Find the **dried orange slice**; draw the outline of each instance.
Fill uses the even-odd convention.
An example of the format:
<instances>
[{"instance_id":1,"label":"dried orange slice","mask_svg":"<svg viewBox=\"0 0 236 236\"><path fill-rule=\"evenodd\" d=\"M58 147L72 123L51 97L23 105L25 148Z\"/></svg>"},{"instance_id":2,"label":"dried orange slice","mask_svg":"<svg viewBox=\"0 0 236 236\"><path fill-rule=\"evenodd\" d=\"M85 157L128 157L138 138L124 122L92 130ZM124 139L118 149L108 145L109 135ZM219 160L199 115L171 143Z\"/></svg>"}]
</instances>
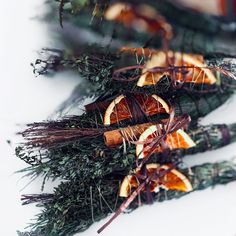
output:
<instances>
[{"instance_id":1,"label":"dried orange slice","mask_svg":"<svg viewBox=\"0 0 236 236\"><path fill-rule=\"evenodd\" d=\"M115 21L125 24L123 25L129 26L131 25L133 20L135 20L136 16L132 9L131 5L126 3L115 3L117 4L112 4L107 10L104 15L107 20L117 20Z\"/></svg>"},{"instance_id":2,"label":"dried orange slice","mask_svg":"<svg viewBox=\"0 0 236 236\"><path fill-rule=\"evenodd\" d=\"M129 175L125 177L122 182L120 187L119 194L120 197L128 197L130 194L133 188L137 188L139 185L138 181L135 176L131 175Z\"/></svg>"},{"instance_id":3,"label":"dried orange slice","mask_svg":"<svg viewBox=\"0 0 236 236\"><path fill-rule=\"evenodd\" d=\"M117 123L120 121L132 118L132 114L130 109L129 102L125 95L120 95L112 101L106 110L104 117L104 125L108 125L112 124ZM169 113L169 107L165 101L163 99L156 95L134 94L134 96L136 100L146 115L150 116L159 113Z\"/></svg>"},{"instance_id":4,"label":"dried orange slice","mask_svg":"<svg viewBox=\"0 0 236 236\"><path fill-rule=\"evenodd\" d=\"M171 24L167 23L165 19L157 13L155 9L149 6L144 4L136 6L135 7L127 3L122 3L120 2L110 5L109 7L106 11L104 15L106 20L115 21L121 23L125 26L127 27L131 27L140 32L143 32L156 33L161 30L165 30L166 38L168 39L172 38L173 34Z\"/></svg>"},{"instance_id":5,"label":"dried orange slice","mask_svg":"<svg viewBox=\"0 0 236 236\"><path fill-rule=\"evenodd\" d=\"M160 173L160 177L156 180L154 180L150 182L150 191L153 192L158 192L160 188L163 188L167 190L174 190L178 191L187 192L192 191L192 186L188 178L181 173L175 169L169 169L171 168L167 165L163 165L161 166L157 164L154 163L146 165L147 171L147 175L149 176L155 172ZM130 194L133 188L137 188L139 186L139 182L137 178L133 175L129 175L124 178L124 179L120 187L119 196L122 197L128 197ZM162 175L161 173L162 171L166 171L166 173ZM138 173L139 169L135 172Z\"/></svg>"},{"instance_id":6,"label":"dried orange slice","mask_svg":"<svg viewBox=\"0 0 236 236\"><path fill-rule=\"evenodd\" d=\"M168 134L164 141L167 146L170 150L177 149L187 149L196 145L193 141L188 134L181 129L180 129L175 132ZM158 136L158 129L156 125L153 125L149 127L140 135L138 143L136 146L136 156L140 159L144 158L149 154L148 150L143 151L146 146L149 145L144 143L149 139L152 139ZM157 153L162 151L160 146L156 148L155 152Z\"/></svg>"},{"instance_id":7,"label":"dried orange slice","mask_svg":"<svg viewBox=\"0 0 236 236\"><path fill-rule=\"evenodd\" d=\"M167 76L172 76L172 73L170 71L160 72L148 72L149 69L156 67L168 67L168 63L167 61L168 57L174 66L185 66L190 68L183 68L184 74L179 71L175 73L176 79L177 81L182 82L202 84L215 84L217 80L215 76L210 69L207 68L201 55L185 54L186 53L174 52L170 51L167 53L161 51L151 55L151 59L147 61L147 62L137 83L137 86L141 87L150 85L154 85L159 82L162 77L166 75Z\"/></svg>"}]
</instances>

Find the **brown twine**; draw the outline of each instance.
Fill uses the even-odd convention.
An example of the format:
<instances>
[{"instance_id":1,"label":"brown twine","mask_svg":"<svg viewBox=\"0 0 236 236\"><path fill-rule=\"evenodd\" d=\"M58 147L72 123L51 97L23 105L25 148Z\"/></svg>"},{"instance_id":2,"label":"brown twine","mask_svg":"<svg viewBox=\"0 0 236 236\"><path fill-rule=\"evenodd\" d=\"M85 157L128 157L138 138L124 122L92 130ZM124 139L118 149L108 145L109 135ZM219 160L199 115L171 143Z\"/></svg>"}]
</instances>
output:
<instances>
[{"instance_id":1,"label":"brown twine","mask_svg":"<svg viewBox=\"0 0 236 236\"><path fill-rule=\"evenodd\" d=\"M128 208L128 207L140 193L140 192L148 186L150 186L150 182L152 181L156 181L167 174L168 173L173 169L174 169L174 166L170 166L168 169L160 172L159 167L156 172L153 172L150 176L144 175L138 175L139 180L141 180L142 181L140 185L138 186L136 190L133 191L128 199L123 202L119 208L111 218L97 231L98 235L100 233L114 221L124 210ZM145 170L143 171L148 171L146 170Z\"/></svg>"},{"instance_id":2,"label":"brown twine","mask_svg":"<svg viewBox=\"0 0 236 236\"><path fill-rule=\"evenodd\" d=\"M148 152L148 155L144 158L140 164L138 164L138 159L137 157L136 164L138 168L140 168L145 164L153 153L155 153L156 148L159 146L164 150L163 155L167 154L168 152L168 145L167 147L164 141L168 134L170 134L186 126L191 120L190 116L188 115L187 114L177 118L174 118L174 110L170 111L170 116L168 120L166 125L162 124L156 124L158 132L157 133L158 135L150 140L145 140L147 141L143 142L147 144L147 146L143 148L142 152L137 155L141 155L144 152Z\"/></svg>"},{"instance_id":3,"label":"brown twine","mask_svg":"<svg viewBox=\"0 0 236 236\"><path fill-rule=\"evenodd\" d=\"M223 124L224 125L220 125L219 128L220 131L222 135L222 143L221 141L222 146L224 146L230 143L231 140L231 136L230 131L227 125Z\"/></svg>"},{"instance_id":4,"label":"brown twine","mask_svg":"<svg viewBox=\"0 0 236 236\"><path fill-rule=\"evenodd\" d=\"M187 78L186 76L190 69L192 69L195 74L194 69L200 69L200 71L197 77L197 78L203 73L204 78L206 75L205 71L201 70L204 69L214 70L218 72L219 72L227 77L231 78L235 80L236 80L236 76L232 73L231 72L219 67L211 66L183 66L185 65L179 66L175 66L175 59L174 57L170 58L167 54L166 56L167 64L168 66L164 67L158 66L151 68L146 68L145 65L137 65L129 66L118 69L114 71L113 75L113 79L118 81L121 82L128 82L137 81L140 77L141 76L150 73L163 73L163 77L165 72L168 72L170 75L170 77L173 88L177 89L181 89L185 83ZM146 71L136 76L128 78L122 78L122 73L126 73L133 70L137 70L138 69L146 69ZM182 74L182 81L177 80L177 74ZM234 88L236 86L230 85ZM183 58L182 60L182 65L183 63Z\"/></svg>"},{"instance_id":5,"label":"brown twine","mask_svg":"<svg viewBox=\"0 0 236 236\"><path fill-rule=\"evenodd\" d=\"M132 116L132 121L135 123L144 123L148 121L148 118L145 112L135 97L134 94L128 93L126 93L125 97L127 98L127 102L130 112Z\"/></svg>"},{"instance_id":6,"label":"brown twine","mask_svg":"<svg viewBox=\"0 0 236 236\"><path fill-rule=\"evenodd\" d=\"M122 204L112 217L96 232L100 233L114 221L134 200L140 193L141 191L146 190L147 203L152 204L153 200L150 189L150 183L155 182L167 173L173 169L175 165L172 165L169 169L164 171L160 173L157 167L157 171L148 176L148 172L146 167L146 163L150 156L154 153L157 146L161 145L165 146L164 140L168 134L172 133L185 126L190 122L190 118L187 114L178 119L174 119L174 110L171 110L170 117L166 125L161 127L162 126L157 125L158 131L159 136L153 138L151 142L148 143L148 149L149 153L145 159L139 165L137 161L137 169L141 171L134 175L140 184ZM143 149L144 152L147 147Z\"/></svg>"}]
</instances>

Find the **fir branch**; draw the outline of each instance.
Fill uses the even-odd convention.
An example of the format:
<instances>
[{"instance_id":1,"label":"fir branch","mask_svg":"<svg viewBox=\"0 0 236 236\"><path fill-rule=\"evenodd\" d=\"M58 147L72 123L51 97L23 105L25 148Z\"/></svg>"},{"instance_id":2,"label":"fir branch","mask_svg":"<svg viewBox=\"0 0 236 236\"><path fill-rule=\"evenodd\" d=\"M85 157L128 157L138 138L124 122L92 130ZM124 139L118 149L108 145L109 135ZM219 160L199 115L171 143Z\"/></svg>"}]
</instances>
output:
<instances>
[{"instance_id":1,"label":"fir branch","mask_svg":"<svg viewBox=\"0 0 236 236\"><path fill-rule=\"evenodd\" d=\"M91 180L88 184L78 179L70 182L62 183L56 189L50 201L45 201L43 195L41 199L37 195L35 200L38 200L43 210L38 217L36 222L32 225L32 231L27 233L32 236L68 236L86 230L94 221L98 221L106 217L110 213L118 208L124 199L119 197L117 202L117 196L119 188L119 183L123 177L121 176L117 176L113 178L100 180ZM193 191L201 190L220 184L226 184L236 180L236 166L231 162L220 162L213 164L209 163L197 166L191 168L191 173L186 169L180 171L183 173L189 178L193 186ZM158 202L173 199L177 199L187 194L186 193L174 191L165 191L164 190L153 194L154 200ZM139 201L135 199L130 206L129 210L131 211L135 209L139 206ZM141 194L142 203L146 203L146 194ZM93 192L91 201L91 188ZM31 194L29 197L32 202L32 196Z\"/></svg>"}]
</instances>

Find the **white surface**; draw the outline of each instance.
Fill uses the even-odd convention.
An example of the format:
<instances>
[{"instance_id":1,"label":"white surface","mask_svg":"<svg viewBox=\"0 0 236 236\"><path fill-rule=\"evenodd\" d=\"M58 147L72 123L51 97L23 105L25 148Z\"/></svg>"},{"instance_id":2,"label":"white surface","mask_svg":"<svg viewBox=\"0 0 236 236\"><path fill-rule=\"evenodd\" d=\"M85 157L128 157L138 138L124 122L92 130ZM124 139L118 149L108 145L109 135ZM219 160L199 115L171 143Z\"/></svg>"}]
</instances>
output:
<instances>
[{"instance_id":1,"label":"white surface","mask_svg":"<svg viewBox=\"0 0 236 236\"><path fill-rule=\"evenodd\" d=\"M20 180L21 175L12 174L25 166L23 162L14 157L14 149L6 143L7 138L17 143L14 133L20 130L22 126L16 125L36 121L40 121L47 118L52 112L71 92L78 80L70 74L59 75L54 78L48 79L41 77L35 78L32 73L32 69L29 64L35 59L37 50L45 46L54 46L44 23L40 23L29 18L41 13L42 0L27 0L21 1L17 0L5 1L1 0L0 15L0 27L1 31L0 44L1 49L0 64L1 71L0 80L0 105L1 109L0 122L0 187L0 236L16 236L16 230L22 230L30 221L39 210L34 206L21 206L20 195L24 193L39 193L41 181L34 182L21 192L20 189L28 183L27 179ZM170 236L236 236L235 216L236 208L236 182L224 186L218 186L213 189L193 193L181 199L142 207L131 214L121 216L101 235L106 236L126 235L133 236L153 235ZM236 154L235 149L236 145L233 144L219 150L184 158L188 165L197 164L205 162L230 159ZM202 123L207 124L213 122L225 122L229 123L235 121L236 96L228 103L202 120ZM79 235L87 236L96 235L96 231L106 220L94 224L89 230ZM49 183L46 190L50 191L51 184Z\"/></svg>"}]
</instances>

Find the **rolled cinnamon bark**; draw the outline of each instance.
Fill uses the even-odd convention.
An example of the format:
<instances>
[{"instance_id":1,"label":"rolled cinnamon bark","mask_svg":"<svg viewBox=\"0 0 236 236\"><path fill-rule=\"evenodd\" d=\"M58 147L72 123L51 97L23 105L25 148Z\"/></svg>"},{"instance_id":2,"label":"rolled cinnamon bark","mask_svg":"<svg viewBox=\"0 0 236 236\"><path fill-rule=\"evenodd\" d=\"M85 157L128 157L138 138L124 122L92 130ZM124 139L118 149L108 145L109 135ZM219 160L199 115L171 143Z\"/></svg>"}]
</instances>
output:
<instances>
[{"instance_id":1,"label":"rolled cinnamon bark","mask_svg":"<svg viewBox=\"0 0 236 236\"><path fill-rule=\"evenodd\" d=\"M105 111L111 102L113 100L106 100L108 101L96 102L95 102L85 105L85 108L86 112L90 112L95 110L104 111Z\"/></svg>"},{"instance_id":2,"label":"rolled cinnamon bark","mask_svg":"<svg viewBox=\"0 0 236 236\"><path fill-rule=\"evenodd\" d=\"M123 143L123 141L137 141L137 140L141 134L143 132L151 125L153 124L151 123L146 123L142 124L133 126L129 126L127 127L114 130L105 132L104 135L104 140L105 144L109 147L113 147Z\"/></svg>"}]
</instances>

